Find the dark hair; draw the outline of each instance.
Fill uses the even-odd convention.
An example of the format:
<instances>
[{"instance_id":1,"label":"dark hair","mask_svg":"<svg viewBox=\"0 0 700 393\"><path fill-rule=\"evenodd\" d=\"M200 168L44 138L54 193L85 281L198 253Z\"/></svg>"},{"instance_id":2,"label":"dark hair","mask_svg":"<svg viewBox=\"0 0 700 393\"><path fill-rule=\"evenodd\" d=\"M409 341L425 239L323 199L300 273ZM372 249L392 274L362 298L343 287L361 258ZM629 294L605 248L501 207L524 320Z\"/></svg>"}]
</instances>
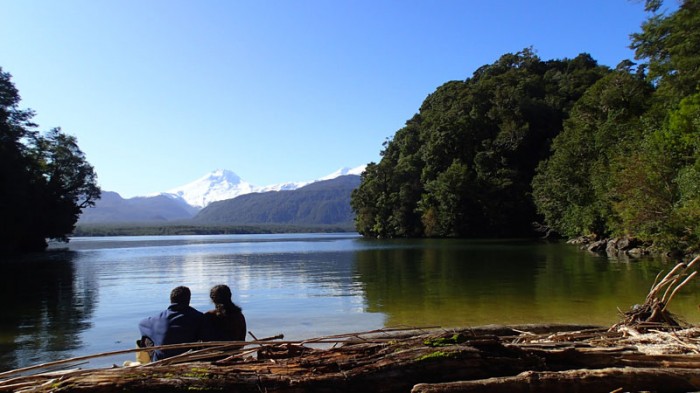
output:
<instances>
[{"instance_id":1,"label":"dark hair","mask_svg":"<svg viewBox=\"0 0 700 393\"><path fill-rule=\"evenodd\" d=\"M226 285L220 284L222 285L217 285L211 288L210 293L210 297L212 301L215 305L217 315L228 315L234 312L240 312L241 308L233 303L231 299L232 295L230 288Z\"/></svg>"},{"instance_id":2,"label":"dark hair","mask_svg":"<svg viewBox=\"0 0 700 393\"><path fill-rule=\"evenodd\" d=\"M182 286L178 286L171 291L170 298L171 303L177 304L184 305L188 306L190 302L191 297L191 293L188 287Z\"/></svg>"}]
</instances>

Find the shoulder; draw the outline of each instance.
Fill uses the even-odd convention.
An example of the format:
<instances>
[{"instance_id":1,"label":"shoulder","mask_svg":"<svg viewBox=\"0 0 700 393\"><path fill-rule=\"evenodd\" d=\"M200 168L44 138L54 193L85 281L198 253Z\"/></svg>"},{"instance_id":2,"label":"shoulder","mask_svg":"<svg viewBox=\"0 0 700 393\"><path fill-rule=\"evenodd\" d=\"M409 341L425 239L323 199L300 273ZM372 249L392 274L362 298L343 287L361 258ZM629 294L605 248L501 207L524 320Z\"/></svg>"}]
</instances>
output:
<instances>
[{"instance_id":1,"label":"shoulder","mask_svg":"<svg viewBox=\"0 0 700 393\"><path fill-rule=\"evenodd\" d=\"M237 322L235 323L240 323L245 324L246 322L245 318L242 312L238 311L240 312L233 313L231 316L231 319L235 321Z\"/></svg>"},{"instance_id":2,"label":"shoulder","mask_svg":"<svg viewBox=\"0 0 700 393\"><path fill-rule=\"evenodd\" d=\"M203 317L203 313L193 308L193 307L188 306L186 307L178 310L173 314L178 314L183 316L187 318L201 318Z\"/></svg>"},{"instance_id":3,"label":"shoulder","mask_svg":"<svg viewBox=\"0 0 700 393\"><path fill-rule=\"evenodd\" d=\"M203 319L207 321L215 321L217 318L218 320L218 316L215 312L211 311L208 311L203 314Z\"/></svg>"}]
</instances>

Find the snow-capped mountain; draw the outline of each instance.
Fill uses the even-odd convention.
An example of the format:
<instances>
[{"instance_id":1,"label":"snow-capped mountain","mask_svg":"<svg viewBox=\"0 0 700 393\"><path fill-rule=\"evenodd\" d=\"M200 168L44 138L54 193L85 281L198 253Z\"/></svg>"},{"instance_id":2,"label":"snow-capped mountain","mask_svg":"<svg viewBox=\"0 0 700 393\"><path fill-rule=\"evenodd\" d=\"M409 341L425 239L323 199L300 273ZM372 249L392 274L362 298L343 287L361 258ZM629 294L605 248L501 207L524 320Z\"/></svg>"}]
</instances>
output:
<instances>
[{"instance_id":1,"label":"snow-capped mountain","mask_svg":"<svg viewBox=\"0 0 700 393\"><path fill-rule=\"evenodd\" d=\"M188 184L178 187L172 189L160 194L173 198L182 199L190 205L200 208L207 206L211 202L229 199L242 195L257 192L277 191L286 190L294 190L316 181L333 179L342 176L352 174L359 175L364 171L365 165L354 168L342 168L334 172L315 181L297 182L289 182L264 186L255 186L243 180L233 172L229 170L216 170Z\"/></svg>"},{"instance_id":2,"label":"snow-capped mountain","mask_svg":"<svg viewBox=\"0 0 700 393\"><path fill-rule=\"evenodd\" d=\"M256 187L244 181L237 175L233 172L228 170L216 170L192 182L179 187L174 188L161 194L175 198L180 198L192 206L199 207L203 207L214 201L216 201L233 198L237 196L253 192Z\"/></svg>"},{"instance_id":3,"label":"snow-capped mountain","mask_svg":"<svg viewBox=\"0 0 700 393\"><path fill-rule=\"evenodd\" d=\"M310 184L325 180L331 180L344 175L359 174L364 170L365 166L354 168L343 168L315 181L283 183L259 187L246 182L233 172L228 170L216 170L190 183L162 193L125 199L115 192L103 191L103 198L97 201L94 207L83 211L80 217L79 224L130 223L158 223L192 219L202 209L212 202L231 199L246 194L273 191L292 191Z\"/></svg>"}]
</instances>

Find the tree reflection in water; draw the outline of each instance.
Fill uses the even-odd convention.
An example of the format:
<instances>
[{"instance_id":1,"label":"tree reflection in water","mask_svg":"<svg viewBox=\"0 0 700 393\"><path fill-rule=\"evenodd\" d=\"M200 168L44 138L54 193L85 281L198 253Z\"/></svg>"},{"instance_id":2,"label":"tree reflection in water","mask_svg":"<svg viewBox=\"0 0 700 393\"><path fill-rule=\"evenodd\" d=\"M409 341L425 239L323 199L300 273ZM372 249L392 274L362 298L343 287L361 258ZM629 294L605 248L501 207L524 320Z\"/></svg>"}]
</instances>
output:
<instances>
[{"instance_id":1,"label":"tree reflection in water","mask_svg":"<svg viewBox=\"0 0 700 393\"><path fill-rule=\"evenodd\" d=\"M657 274L670 268L660 259L646 259L627 263L589 254L565 244L547 244L529 241L505 241L442 239L385 241L385 246L356 252L357 277L366 293L368 311L387 314L387 326L408 325L470 326L497 323L506 324L529 323L573 323L611 325L619 320L618 309L625 310L644 299ZM674 299L673 312L683 315L690 322L697 320L698 290L700 283L692 283Z\"/></svg>"},{"instance_id":2,"label":"tree reflection in water","mask_svg":"<svg viewBox=\"0 0 700 393\"><path fill-rule=\"evenodd\" d=\"M5 302L4 310L0 315L0 370L7 370L68 357L71 351L81 346L80 333L90 326L89 320L95 308L96 290L91 275L84 272L76 274L75 253L64 251L58 251L34 256L1 261L0 292Z\"/></svg>"}]
</instances>

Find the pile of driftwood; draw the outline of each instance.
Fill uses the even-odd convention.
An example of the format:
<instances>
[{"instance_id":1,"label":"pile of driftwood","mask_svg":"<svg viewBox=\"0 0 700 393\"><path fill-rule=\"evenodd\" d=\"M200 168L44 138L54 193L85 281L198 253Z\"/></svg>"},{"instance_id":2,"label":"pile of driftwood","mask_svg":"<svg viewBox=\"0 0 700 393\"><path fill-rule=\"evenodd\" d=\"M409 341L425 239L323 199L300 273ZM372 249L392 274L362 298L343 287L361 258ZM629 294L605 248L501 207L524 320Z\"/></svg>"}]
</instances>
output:
<instances>
[{"instance_id":1,"label":"pile of driftwood","mask_svg":"<svg viewBox=\"0 0 700 393\"><path fill-rule=\"evenodd\" d=\"M88 392L180 392L196 390L210 391L261 392L560 392L582 391L589 392L637 391L684 392L700 390L700 330L680 323L667 309L668 303L694 273L689 273L692 264L680 264L654 285L644 303L624 314L622 322L610 328L587 326L552 325L490 326L456 329L425 328L389 329L325 337L303 341L259 340L244 342L227 342L187 344L192 350L176 357L149 364L105 369L70 370L30 375L26 374L52 364L0 373L0 392L52 392L65 391ZM100 355L112 355L131 351L120 351ZM68 364L81 358L64 360Z\"/></svg>"},{"instance_id":2,"label":"pile of driftwood","mask_svg":"<svg viewBox=\"0 0 700 393\"><path fill-rule=\"evenodd\" d=\"M668 273L660 280L662 272L658 274L643 304L639 305L634 305L628 312L624 313L624 317L622 321L611 328L612 330L627 329L643 330L654 329L661 327L669 327L671 328L680 327L686 324L668 311L668 305L681 288L697 275L697 271L691 270L700 259L700 255L688 263L679 263Z\"/></svg>"}]
</instances>

